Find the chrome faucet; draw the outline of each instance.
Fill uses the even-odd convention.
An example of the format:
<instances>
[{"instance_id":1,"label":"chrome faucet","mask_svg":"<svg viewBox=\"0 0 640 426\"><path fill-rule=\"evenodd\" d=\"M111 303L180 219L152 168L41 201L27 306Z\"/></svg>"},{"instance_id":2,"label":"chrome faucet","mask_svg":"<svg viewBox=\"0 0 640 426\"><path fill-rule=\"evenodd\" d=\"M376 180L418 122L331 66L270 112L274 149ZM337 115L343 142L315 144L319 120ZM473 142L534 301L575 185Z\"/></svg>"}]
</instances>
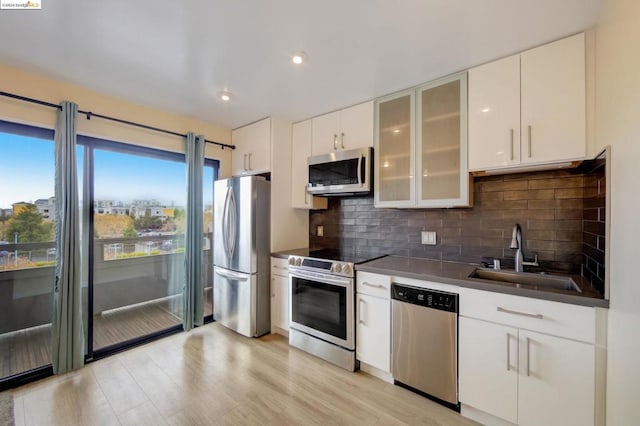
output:
<instances>
[{"instance_id":1,"label":"chrome faucet","mask_svg":"<svg viewBox=\"0 0 640 426\"><path fill-rule=\"evenodd\" d=\"M523 267L526 265L531 266L539 266L538 261L538 255L536 254L533 262L524 261L524 258L522 246L522 233L521 228L519 224L515 224L513 228L512 236L512 240L510 246L511 249L516 249L515 259L515 267L514 265L515 272L522 272L524 271Z\"/></svg>"},{"instance_id":2,"label":"chrome faucet","mask_svg":"<svg viewBox=\"0 0 640 426\"><path fill-rule=\"evenodd\" d=\"M515 260L515 266L514 268L516 272L523 272L523 262L524 258L522 248L522 234L521 229L519 224L515 224L513 228L512 235L512 239L510 247L512 249L516 249Z\"/></svg>"}]
</instances>

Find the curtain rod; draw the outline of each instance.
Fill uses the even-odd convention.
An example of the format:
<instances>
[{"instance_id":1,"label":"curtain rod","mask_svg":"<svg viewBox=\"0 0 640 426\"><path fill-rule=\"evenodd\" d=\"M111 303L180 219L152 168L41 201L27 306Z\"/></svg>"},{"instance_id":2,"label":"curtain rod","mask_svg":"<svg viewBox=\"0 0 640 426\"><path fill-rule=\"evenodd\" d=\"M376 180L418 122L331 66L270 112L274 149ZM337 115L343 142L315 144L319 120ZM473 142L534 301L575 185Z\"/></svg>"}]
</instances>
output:
<instances>
[{"instance_id":1,"label":"curtain rod","mask_svg":"<svg viewBox=\"0 0 640 426\"><path fill-rule=\"evenodd\" d=\"M181 133L163 129L126 120L82 110L78 110L78 113L85 115L86 119L89 120L93 117L95 117L145 129L167 134L182 137L186 137L186 135ZM26 97L6 92L0 91L0 96L6 97L32 103L57 109L61 109L60 105L44 101ZM208 143L220 146L223 150L225 148L236 149L235 145L232 145L204 139L206 143Z\"/></svg>"}]
</instances>

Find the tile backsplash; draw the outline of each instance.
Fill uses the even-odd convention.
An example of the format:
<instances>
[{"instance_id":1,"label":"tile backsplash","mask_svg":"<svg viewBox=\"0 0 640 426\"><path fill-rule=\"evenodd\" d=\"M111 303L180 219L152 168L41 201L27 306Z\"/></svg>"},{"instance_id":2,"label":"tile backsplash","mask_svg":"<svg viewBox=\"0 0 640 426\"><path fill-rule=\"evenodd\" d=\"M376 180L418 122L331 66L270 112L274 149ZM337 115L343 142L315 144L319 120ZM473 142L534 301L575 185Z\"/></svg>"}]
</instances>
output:
<instances>
[{"instance_id":1,"label":"tile backsplash","mask_svg":"<svg viewBox=\"0 0 640 426\"><path fill-rule=\"evenodd\" d=\"M372 197L348 198L330 198L328 210L312 211L310 215L310 242L312 246L323 246L339 247L346 251L368 255L391 254L447 261L457 261L478 264L484 256L501 258L505 266L512 265L515 251L509 248L513 225L519 223L522 228L525 260L532 259L536 253L544 269L580 274L584 268L599 280L604 271L604 225L600 220L605 196L592 190L600 180L598 173L573 169L493 176L476 177L473 185L475 204L473 208L441 209L375 209ZM436 231L437 246L421 245L421 231ZM320 224L324 227L324 236L318 237L315 232ZM594 208L599 216L594 221Z\"/></svg>"},{"instance_id":2,"label":"tile backsplash","mask_svg":"<svg viewBox=\"0 0 640 426\"><path fill-rule=\"evenodd\" d=\"M600 166L585 177L585 195L583 209L583 275L588 278L592 285L602 293L604 292L605 282L605 249L606 239L605 235L606 223L606 185L605 170L604 166Z\"/></svg>"}]
</instances>

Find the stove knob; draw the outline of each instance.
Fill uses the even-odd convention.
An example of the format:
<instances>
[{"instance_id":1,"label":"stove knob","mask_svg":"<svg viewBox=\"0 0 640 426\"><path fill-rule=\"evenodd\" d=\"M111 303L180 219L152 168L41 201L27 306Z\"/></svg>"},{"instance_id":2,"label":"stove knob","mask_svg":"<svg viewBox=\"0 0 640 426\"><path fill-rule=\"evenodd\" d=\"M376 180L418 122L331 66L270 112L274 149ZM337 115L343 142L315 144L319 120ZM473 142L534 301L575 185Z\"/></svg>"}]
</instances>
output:
<instances>
[{"instance_id":1,"label":"stove knob","mask_svg":"<svg viewBox=\"0 0 640 426\"><path fill-rule=\"evenodd\" d=\"M301 266L302 264L302 258L299 258L299 257L295 259L295 265L297 266Z\"/></svg>"},{"instance_id":2,"label":"stove knob","mask_svg":"<svg viewBox=\"0 0 640 426\"><path fill-rule=\"evenodd\" d=\"M350 275L352 271L350 265L346 264L345 264L342 269L342 273L345 275Z\"/></svg>"},{"instance_id":3,"label":"stove knob","mask_svg":"<svg viewBox=\"0 0 640 426\"><path fill-rule=\"evenodd\" d=\"M331 271L335 273L340 273L342 269L342 265L338 263L334 263L331 268Z\"/></svg>"},{"instance_id":4,"label":"stove knob","mask_svg":"<svg viewBox=\"0 0 640 426\"><path fill-rule=\"evenodd\" d=\"M289 265L290 265L294 266L295 264L295 257L291 256L290 256L288 260Z\"/></svg>"}]
</instances>

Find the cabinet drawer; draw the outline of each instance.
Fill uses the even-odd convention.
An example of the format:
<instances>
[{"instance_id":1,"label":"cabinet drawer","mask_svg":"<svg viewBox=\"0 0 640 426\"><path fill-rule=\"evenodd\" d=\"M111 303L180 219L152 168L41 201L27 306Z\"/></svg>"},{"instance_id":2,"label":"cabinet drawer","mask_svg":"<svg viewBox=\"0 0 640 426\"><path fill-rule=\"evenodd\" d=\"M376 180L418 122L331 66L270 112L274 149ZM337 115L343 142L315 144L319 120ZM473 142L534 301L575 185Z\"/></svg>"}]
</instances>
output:
<instances>
[{"instance_id":1,"label":"cabinet drawer","mask_svg":"<svg viewBox=\"0 0 640 426\"><path fill-rule=\"evenodd\" d=\"M525 329L591 343L595 343L595 309L593 308L543 300L464 288L460 288L460 315L467 317L485 320Z\"/></svg>"},{"instance_id":2,"label":"cabinet drawer","mask_svg":"<svg viewBox=\"0 0 640 426\"><path fill-rule=\"evenodd\" d=\"M288 258L283 258L271 257L271 274L288 276Z\"/></svg>"},{"instance_id":3,"label":"cabinet drawer","mask_svg":"<svg viewBox=\"0 0 640 426\"><path fill-rule=\"evenodd\" d=\"M375 274L364 272L357 272L356 278L357 280L357 293L364 294L390 299L390 292L391 280L389 276Z\"/></svg>"}]
</instances>

